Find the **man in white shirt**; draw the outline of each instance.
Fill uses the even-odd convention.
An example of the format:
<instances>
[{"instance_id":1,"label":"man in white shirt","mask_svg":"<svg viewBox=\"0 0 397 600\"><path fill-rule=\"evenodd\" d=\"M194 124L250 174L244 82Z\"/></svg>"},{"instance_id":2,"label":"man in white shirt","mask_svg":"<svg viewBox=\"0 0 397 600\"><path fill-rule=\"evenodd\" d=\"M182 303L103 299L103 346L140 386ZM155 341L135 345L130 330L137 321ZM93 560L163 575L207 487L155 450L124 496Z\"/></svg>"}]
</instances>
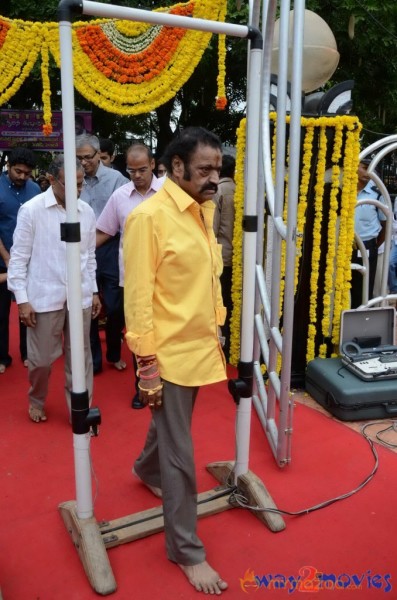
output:
<instances>
[{"instance_id":1,"label":"man in white shirt","mask_svg":"<svg viewBox=\"0 0 397 600\"><path fill-rule=\"evenodd\" d=\"M153 173L155 162L150 149L145 145L136 143L129 147L126 153L126 169L130 176L131 181L118 189L112 194L97 221L97 248L115 236L121 234L119 253L120 286L124 287L124 269L122 248L125 222L129 213L142 202L152 196L162 187L165 177L157 178ZM132 408L139 409L144 407L139 398L137 388L132 401ZM138 366L134 365L135 373Z\"/></svg>"},{"instance_id":2,"label":"man in white shirt","mask_svg":"<svg viewBox=\"0 0 397 600\"><path fill-rule=\"evenodd\" d=\"M29 392L29 415L33 422L47 421L47 417L44 409L52 363L62 354L62 344L65 352L65 392L69 413L71 409L70 391L72 387L67 279L66 242L60 240L60 225L66 221L64 175L64 156L58 156L51 164L48 170L48 177L51 185L48 190L22 205L18 214L8 272L8 287L15 295L21 321L28 327L27 336L29 381L31 385ZM81 240L82 309L83 313L86 387L91 401L93 382L93 370L89 339L91 319L97 317L101 307L97 291L95 249L95 234L96 222L94 213L87 203L78 200ZM79 162L77 168L77 191L82 189L84 172Z\"/></svg>"}]
</instances>

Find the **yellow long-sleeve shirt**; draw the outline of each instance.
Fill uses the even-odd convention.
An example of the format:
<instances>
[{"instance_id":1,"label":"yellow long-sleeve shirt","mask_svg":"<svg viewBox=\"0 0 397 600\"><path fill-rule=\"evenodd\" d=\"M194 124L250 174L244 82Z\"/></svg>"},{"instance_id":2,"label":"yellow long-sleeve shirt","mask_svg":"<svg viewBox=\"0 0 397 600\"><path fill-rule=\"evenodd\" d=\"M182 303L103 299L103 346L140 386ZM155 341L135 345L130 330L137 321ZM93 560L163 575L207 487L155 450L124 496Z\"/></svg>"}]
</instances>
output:
<instances>
[{"instance_id":1,"label":"yellow long-sleeve shirt","mask_svg":"<svg viewBox=\"0 0 397 600\"><path fill-rule=\"evenodd\" d=\"M222 269L221 246L217 244L212 229L214 205L210 200L200 205L168 178L162 189L131 212L126 222L124 240L125 285L124 298L128 347L137 355L156 355L161 377L175 384L189 386L198 386L224 380L226 376L224 356L218 340L218 326L224 323L226 312L222 302L219 279Z\"/></svg>"}]
</instances>

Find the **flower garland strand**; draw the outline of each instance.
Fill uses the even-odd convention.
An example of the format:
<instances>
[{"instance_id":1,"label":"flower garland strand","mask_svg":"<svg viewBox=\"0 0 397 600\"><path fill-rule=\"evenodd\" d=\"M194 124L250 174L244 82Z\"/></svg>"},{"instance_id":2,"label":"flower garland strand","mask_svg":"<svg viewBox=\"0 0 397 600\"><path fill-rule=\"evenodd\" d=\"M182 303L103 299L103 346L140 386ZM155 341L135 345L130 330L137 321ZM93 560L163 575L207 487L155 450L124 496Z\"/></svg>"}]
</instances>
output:
<instances>
[{"instance_id":1,"label":"flower garland strand","mask_svg":"<svg viewBox=\"0 0 397 600\"><path fill-rule=\"evenodd\" d=\"M338 208L339 208L338 198L340 190L340 168L341 154L343 139L343 125L340 123L336 123L335 130L333 152L331 157L332 167L331 185L327 234L328 246L326 257L326 265L324 281L323 307L322 330L322 334L324 338L330 338L331 307L333 298L335 268L335 261L337 245ZM326 358L327 348L326 343L321 343L318 355L322 358Z\"/></svg>"},{"instance_id":2,"label":"flower garland strand","mask_svg":"<svg viewBox=\"0 0 397 600\"><path fill-rule=\"evenodd\" d=\"M218 37L218 65L217 88L218 88L216 100L216 108L219 110L223 110L227 107L226 88L226 36L221 33ZM227 2L220 8L219 19L221 22L225 22L227 7Z\"/></svg>"},{"instance_id":3,"label":"flower garland strand","mask_svg":"<svg viewBox=\"0 0 397 600\"><path fill-rule=\"evenodd\" d=\"M321 125L319 136L319 152L317 160L315 194L314 204L315 214L313 229L313 242L311 268L310 285L309 319L307 345L306 357L307 363L315 357L315 339L317 331L317 305L318 289L319 269L321 253L321 234L323 214L324 179L326 168L326 158L327 146L326 127Z\"/></svg>"},{"instance_id":4,"label":"flower garland strand","mask_svg":"<svg viewBox=\"0 0 397 600\"><path fill-rule=\"evenodd\" d=\"M51 106L51 93L49 73L49 54L48 47L47 43L43 43L41 50L41 72L43 87L42 97L43 103L43 132L46 137L51 134L53 129L51 122L52 115Z\"/></svg>"},{"instance_id":5,"label":"flower garland strand","mask_svg":"<svg viewBox=\"0 0 397 600\"><path fill-rule=\"evenodd\" d=\"M309 119L306 128L303 144L303 148L302 169L299 192L299 197L297 211L297 227L296 250L296 256L294 282L294 293L296 293L299 279L300 261L302 254L304 231L306 221L307 201L311 175L311 168L313 152L314 125Z\"/></svg>"},{"instance_id":6,"label":"flower garland strand","mask_svg":"<svg viewBox=\"0 0 397 600\"><path fill-rule=\"evenodd\" d=\"M231 316L230 325L231 332L230 339L230 364L237 365L240 353L240 328L242 307L243 255L243 229L242 229L244 209L244 191L245 169L246 129L246 120L244 117L241 121L237 131L236 154L235 179L236 186L234 195L235 215L233 241L232 276L232 293L233 311Z\"/></svg>"},{"instance_id":7,"label":"flower garland strand","mask_svg":"<svg viewBox=\"0 0 397 600\"><path fill-rule=\"evenodd\" d=\"M340 224L335 282L334 309L334 318L332 324L332 342L336 348L339 343L341 312L350 307L351 267L351 260L354 236L354 215L357 199L357 183L358 175L357 171L359 152L359 137L362 125L356 122L347 127L343 167L343 180L340 217Z\"/></svg>"}]
</instances>

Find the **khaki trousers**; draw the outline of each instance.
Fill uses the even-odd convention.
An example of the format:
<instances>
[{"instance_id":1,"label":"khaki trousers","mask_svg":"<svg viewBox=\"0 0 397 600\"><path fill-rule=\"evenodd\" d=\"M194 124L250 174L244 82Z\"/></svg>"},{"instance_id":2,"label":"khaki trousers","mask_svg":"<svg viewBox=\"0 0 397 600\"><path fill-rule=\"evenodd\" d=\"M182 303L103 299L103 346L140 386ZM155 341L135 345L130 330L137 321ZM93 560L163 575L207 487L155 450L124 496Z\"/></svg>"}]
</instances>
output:
<instances>
[{"instance_id":1,"label":"khaki trousers","mask_svg":"<svg viewBox=\"0 0 397 600\"><path fill-rule=\"evenodd\" d=\"M49 379L53 362L62 355L64 347L65 359L65 393L69 414L71 410L71 403L70 392L72 388L71 357L71 352L69 326L69 312L65 306L62 310L43 313L36 313L36 324L34 328L29 327L27 331L28 365L29 379L31 386L28 393L30 404L43 409L48 392ZM89 337L92 308L83 309L85 368L86 385L89 395L89 400L91 405L93 382L93 371Z\"/></svg>"},{"instance_id":2,"label":"khaki trousers","mask_svg":"<svg viewBox=\"0 0 397 600\"><path fill-rule=\"evenodd\" d=\"M197 522L197 494L193 447L191 433L191 423L194 404L199 388L179 386L163 380L163 404L161 409L154 411L143 451L136 461L134 467L137 474L144 482L162 489L167 557L172 561L187 566L200 563L205 560L205 551L202 543L196 534Z\"/></svg>"}]
</instances>

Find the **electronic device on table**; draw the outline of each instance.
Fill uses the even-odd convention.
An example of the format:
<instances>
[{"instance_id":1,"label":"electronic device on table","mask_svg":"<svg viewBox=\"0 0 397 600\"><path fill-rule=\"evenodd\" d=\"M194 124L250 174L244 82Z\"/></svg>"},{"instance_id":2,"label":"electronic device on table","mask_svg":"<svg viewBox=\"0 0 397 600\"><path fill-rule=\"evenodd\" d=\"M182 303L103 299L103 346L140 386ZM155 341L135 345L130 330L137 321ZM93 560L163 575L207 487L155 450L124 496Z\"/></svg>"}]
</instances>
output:
<instances>
[{"instance_id":1,"label":"electronic device on table","mask_svg":"<svg viewBox=\"0 0 397 600\"><path fill-rule=\"evenodd\" d=\"M347 310L342 312L340 340L340 351L342 363L353 373L361 379L367 381L383 379L397 378L397 347L394 343L395 319L395 310L392 306L360 310Z\"/></svg>"}]
</instances>

